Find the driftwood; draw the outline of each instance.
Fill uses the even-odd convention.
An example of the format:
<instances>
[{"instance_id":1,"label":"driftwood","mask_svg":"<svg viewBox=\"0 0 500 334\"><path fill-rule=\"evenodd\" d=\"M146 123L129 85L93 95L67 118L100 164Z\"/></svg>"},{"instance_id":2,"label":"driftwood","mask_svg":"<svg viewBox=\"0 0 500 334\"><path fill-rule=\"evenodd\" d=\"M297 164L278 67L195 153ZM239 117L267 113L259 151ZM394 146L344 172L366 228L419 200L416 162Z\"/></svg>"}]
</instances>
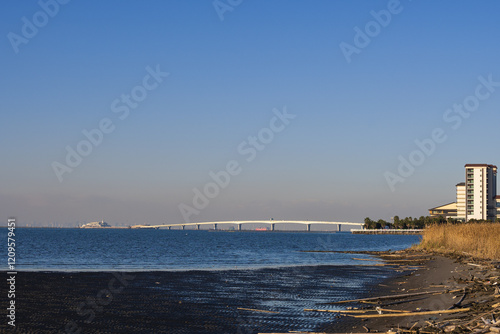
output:
<instances>
[{"instance_id":1,"label":"driftwood","mask_svg":"<svg viewBox=\"0 0 500 334\"><path fill-rule=\"evenodd\" d=\"M483 267L483 265L471 263L467 263L468 265L478 267Z\"/></svg>"},{"instance_id":2,"label":"driftwood","mask_svg":"<svg viewBox=\"0 0 500 334\"><path fill-rule=\"evenodd\" d=\"M425 254L381 254L381 256L388 257L397 257L401 258L416 257L429 257L429 255Z\"/></svg>"},{"instance_id":3,"label":"driftwood","mask_svg":"<svg viewBox=\"0 0 500 334\"><path fill-rule=\"evenodd\" d=\"M423 258L419 259L405 259L389 260L388 258L387 262L392 262L390 263L397 262L418 262L427 261L431 259L429 258Z\"/></svg>"},{"instance_id":4,"label":"driftwood","mask_svg":"<svg viewBox=\"0 0 500 334\"><path fill-rule=\"evenodd\" d=\"M360 315L356 315L351 317L358 318L371 318L392 317L414 316L426 315L439 314L446 314L462 312L466 312L470 310L470 308L461 308L463 309L444 310L430 311L418 312L396 313L382 314Z\"/></svg>"},{"instance_id":5,"label":"driftwood","mask_svg":"<svg viewBox=\"0 0 500 334\"><path fill-rule=\"evenodd\" d=\"M305 312L316 312L337 313L358 313L362 313L363 314L369 312L382 312L403 313L407 313L412 311L402 310L386 309L378 307L374 309L353 310L339 310L319 309L304 309Z\"/></svg>"},{"instance_id":6,"label":"driftwood","mask_svg":"<svg viewBox=\"0 0 500 334\"><path fill-rule=\"evenodd\" d=\"M337 310L319 309L304 309L305 312L318 312L337 313L365 313L371 311L376 311L374 310Z\"/></svg>"},{"instance_id":7,"label":"driftwood","mask_svg":"<svg viewBox=\"0 0 500 334\"><path fill-rule=\"evenodd\" d=\"M465 298L467 294L467 293L465 290L464 293L460 300L452 305L449 309L449 310L453 309L457 307L460 307L461 304Z\"/></svg>"},{"instance_id":8,"label":"driftwood","mask_svg":"<svg viewBox=\"0 0 500 334\"><path fill-rule=\"evenodd\" d=\"M418 323L418 321L416 322L411 326L409 330L411 331Z\"/></svg>"},{"instance_id":9,"label":"driftwood","mask_svg":"<svg viewBox=\"0 0 500 334\"><path fill-rule=\"evenodd\" d=\"M413 311L402 310L386 309L378 307L374 310L377 311L384 312L401 313L406 313L411 312Z\"/></svg>"},{"instance_id":10,"label":"driftwood","mask_svg":"<svg viewBox=\"0 0 500 334\"><path fill-rule=\"evenodd\" d=\"M455 292L462 291L462 289L457 289L459 290L450 290L432 291L428 291L415 293L405 294L392 295L375 297L357 299L349 300L338 301L336 302L324 303L329 305L334 304L349 303L356 302L371 301L375 300L394 299L399 299L403 298L423 295L430 294L437 294L450 293Z\"/></svg>"}]
</instances>

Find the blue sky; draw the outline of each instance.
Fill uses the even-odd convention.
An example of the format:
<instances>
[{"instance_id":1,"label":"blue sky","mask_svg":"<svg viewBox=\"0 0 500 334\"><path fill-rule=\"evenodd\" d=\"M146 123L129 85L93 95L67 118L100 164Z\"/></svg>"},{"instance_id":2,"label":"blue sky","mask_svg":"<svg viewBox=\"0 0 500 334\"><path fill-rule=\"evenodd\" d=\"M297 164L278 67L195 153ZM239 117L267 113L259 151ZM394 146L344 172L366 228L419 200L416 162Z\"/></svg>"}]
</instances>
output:
<instances>
[{"instance_id":1,"label":"blue sky","mask_svg":"<svg viewBox=\"0 0 500 334\"><path fill-rule=\"evenodd\" d=\"M453 201L455 184L463 181L465 163L500 163L498 156L500 87L480 90L490 93L455 130L443 118L446 110L474 95L479 84L478 76L500 83L500 27L498 2L448 1L277 1L219 1L232 9L219 15L212 1L73 1L55 6L53 1L9 1L0 15L2 65L0 72L1 175L0 209L5 219L15 215L20 223L69 225L103 219L112 224L179 222L186 220L178 206L183 203L198 212L189 216L189 221L263 219L300 219L360 222L366 217L389 219L393 216L426 216L428 208ZM69 173L63 173L61 183L53 169L53 162L65 163L67 146L74 148L85 138L81 131L97 128L102 119L109 119L115 128ZM386 180L386 172L397 174L400 155L406 159L418 148L414 140L424 140L440 127L446 136L414 171L391 189ZM170 73L122 121L110 104L142 84L148 68ZM296 115L250 162L238 150L238 146L268 127L277 110ZM193 205L194 191L212 182L209 171L221 171L232 160L239 162L241 172L230 177L230 182L200 210ZM339 45L343 42L355 46L355 27L366 33L366 27L375 20L371 12L381 13L397 7L398 11L370 37L370 43L347 61ZM42 19L35 36L23 36L23 25ZM45 3L54 15L38 14ZM21 44L12 43L12 33L26 40Z\"/></svg>"}]
</instances>

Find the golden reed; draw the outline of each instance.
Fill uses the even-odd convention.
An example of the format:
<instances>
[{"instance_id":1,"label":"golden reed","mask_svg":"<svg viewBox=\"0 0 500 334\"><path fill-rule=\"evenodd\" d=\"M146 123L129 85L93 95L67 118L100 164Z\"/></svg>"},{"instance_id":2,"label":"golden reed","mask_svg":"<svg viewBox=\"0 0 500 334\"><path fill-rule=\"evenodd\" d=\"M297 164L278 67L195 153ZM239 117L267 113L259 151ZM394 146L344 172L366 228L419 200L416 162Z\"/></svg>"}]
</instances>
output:
<instances>
[{"instance_id":1,"label":"golden reed","mask_svg":"<svg viewBox=\"0 0 500 334\"><path fill-rule=\"evenodd\" d=\"M431 225L424 230L422 242L415 248L432 251L445 252L463 252L478 258L500 260L500 223L467 223L465 224L453 224Z\"/></svg>"}]
</instances>

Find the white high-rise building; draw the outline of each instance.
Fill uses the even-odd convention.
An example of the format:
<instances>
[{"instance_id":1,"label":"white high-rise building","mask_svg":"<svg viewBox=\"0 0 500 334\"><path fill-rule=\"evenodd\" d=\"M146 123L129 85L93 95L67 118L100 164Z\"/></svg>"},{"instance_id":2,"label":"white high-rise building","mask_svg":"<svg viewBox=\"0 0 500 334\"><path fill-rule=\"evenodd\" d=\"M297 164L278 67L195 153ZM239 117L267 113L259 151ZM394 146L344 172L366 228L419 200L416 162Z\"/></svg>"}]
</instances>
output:
<instances>
[{"instance_id":1,"label":"white high-rise building","mask_svg":"<svg viewBox=\"0 0 500 334\"><path fill-rule=\"evenodd\" d=\"M466 218L466 186L465 182L463 182L456 185L456 207L457 209L456 218L461 220L465 220Z\"/></svg>"},{"instance_id":2,"label":"white high-rise building","mask_svg":"<svg viewBox=\"0 0 500 334\"><path fill-rule=\"evenodd\" d=\"M493 165L483 164L465 164L466 176L466 180L465 184L466 192L466 213L465 217L467 221L471 219L484 220L488 219L494 221L497 216L496 201L496 183L497 167ZM458 185L457 187L457 216L458 212Z\"/></svg>"},{"instance_id":3,"label":"white high-rise building","mask_svg":"<svg viewBox=\"0 0 500 334\"><path fill-rule=\"evenodd\" d=\"M498 221L500 221L500 197L498 194L496 197L496 216Z\"/></svg>"}]
</instances>

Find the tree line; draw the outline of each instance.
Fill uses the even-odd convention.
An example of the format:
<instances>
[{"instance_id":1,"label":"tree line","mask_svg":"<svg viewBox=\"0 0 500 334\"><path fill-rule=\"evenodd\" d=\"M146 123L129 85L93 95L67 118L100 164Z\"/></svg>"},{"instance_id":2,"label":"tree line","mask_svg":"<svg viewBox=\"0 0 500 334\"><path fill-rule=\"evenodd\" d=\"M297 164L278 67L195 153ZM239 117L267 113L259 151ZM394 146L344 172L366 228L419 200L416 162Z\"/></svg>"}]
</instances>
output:
<instances>
[{"instance_id":1,"label":"tree line","mask_svg":"<svg viewBox=\"0 0 500 334\"><path fill-rule=\"evenodd\" d=\"M422 229L429 225L438 224L453 224L464 223L463 220L452 218L445 218L441 216L438 217L422 216L418 218L406 217L402 219L398 216L393 216L393 223L380 219L376 221L372 220L368 217L364 219L364 229L382 229L386 228L397 229ZM466 223L492 222L490 221L480 220L471 219ZM498 217L495 222L499 222Z\"/></svg>"}]
</instances>

